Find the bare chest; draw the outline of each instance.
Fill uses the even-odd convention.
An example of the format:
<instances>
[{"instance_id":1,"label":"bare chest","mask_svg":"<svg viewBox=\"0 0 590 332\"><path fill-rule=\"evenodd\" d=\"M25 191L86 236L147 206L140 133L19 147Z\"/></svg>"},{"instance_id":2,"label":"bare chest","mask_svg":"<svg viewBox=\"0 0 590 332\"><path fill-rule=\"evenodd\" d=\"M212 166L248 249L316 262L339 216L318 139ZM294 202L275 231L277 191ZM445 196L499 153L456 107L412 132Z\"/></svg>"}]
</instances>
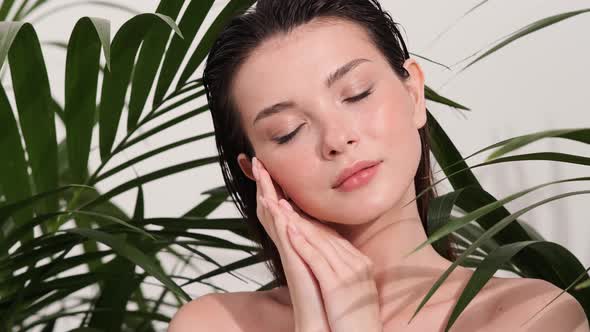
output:
<instances>
[{"instance_id":1,"label":"bare chest","mask_svg":"<svg viewBox=\"0 0 590 332\"><path fill-rule=\"evenodd\" d=\"M415 317L413 317L419 303L413 303L407 306L389 305L384 306L383 311L385 316L382 320L384 329L383 332L421 332L425 331L440 332L444 331L455 304L454 300L442 303L438 303L430 306L423 307ZM453 324L452 331L456 332L481 331L483 326L486 326L494 314L495 306L492 302L487 302L480 299L473 301L463 312Z\"/></svg>"},{"instance_id":2,"label":"bare chest","mask_svg":"<svg viewBox=\"0 0 590 332\"><path fill-rule=\"evenodd\" d=\"M410 287L405 287L383 294L381 312L384 332L422 332L426 331L433 332L444 331L455 304L463 289L464 284L458 284L451 287L439 289L414 318L412 319L416 309L432 283L430 283L428 288L420 287L414 289ZM506 279L502 280L497 279L485 286L469 304L453 324L452 331L457 332L478 331L489 330L491 322L497 314L499 300L506 296L512 282ZM241 312L249 314L241 316L242 332L259 331L294 331L294 320L291 308L280 304L268 296L265 301L256 301L260 304L253 306L249 306L249 310Z\"/></svg>"},{"instance_id":3,"label":"bare chest","mask_svg":"<svg viewBox=\"0 0 590 332\"><path fill-rule=\"evenodd\" d=\"M415 310L404 310L383 319L383 332L443 332L454 305L455 304L438 304L428 308L423 308L411 322L409 322ZM295 329L293 316L291 311L275 312L271 316L268 309L265 315L252 315L242 320L243 332L266 331L294 331ZM481 327L485 325L495 310L490 307L486 307L479 304L474 307L466 309L457 320L452 327L453 332L481 331Z\"/></svg>"},{"instance_id":4,"label":"bare chest","mask_svg":"<svg viewBox=\"0 0 590 332\"><path fill-rule=\"evenodd\" d=\"M433 332L443 331L455 304L454 300L440 303L428 304L410 321L420 301L411 301L401 297L397 299L389 301L382 306L383 332L422 332L426 331ZM264 314L250 314L243 317L243 332L264 331L295 331L294 319L291 308L268 305L258 307L256 311L264 312ZM470 331L477 331L488 322L493 315L496 307L495 302L488 297L483 296L473 300L455 322L452 329L455 332Z\"/></svg>"},{"instance_id":5,"label":"bare chest","mask_svg":"<svg viewBox=\"0 0 590 332\"><path fill-rule=\"evenodd\" d=\"M381 314L384 331L414 332L425 331L444 331L451 314L460 295L464 285L458 284L443 289L442 287L430 298L424 307L414 316L417 308L431 286L429 282L429 287L425 290L421 286L418 291L411 288L405 288L385 294L381 307ZM453 332L472 331L482 331L482 327L487 325L494 317L498 304L499 295L498 288L490 285L482 290L469 304L454 323L452 328Z\"/></svg>"}]
</instances>

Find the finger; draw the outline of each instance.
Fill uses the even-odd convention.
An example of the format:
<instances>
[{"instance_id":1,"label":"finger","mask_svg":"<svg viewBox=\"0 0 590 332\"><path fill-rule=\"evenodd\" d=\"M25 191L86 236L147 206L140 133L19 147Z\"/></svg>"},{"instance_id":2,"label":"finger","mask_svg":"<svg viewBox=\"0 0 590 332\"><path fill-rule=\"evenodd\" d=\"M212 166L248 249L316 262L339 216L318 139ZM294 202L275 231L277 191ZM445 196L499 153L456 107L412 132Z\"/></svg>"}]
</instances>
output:
<instances>
[{"instance_id":1,"label":"finger","mask_svg":"<svg viewBox=\"0 0 590 332\"><path fill-rule=\"evenodd\" d=\"M270 189L267 183L266 177L266 173L263 168L262 164L258 158L254 157L253 160L254 166L256 169L258 174L262 196L267 198L276 200L276 192L274 196L273 198L273 193Z\"/></svg>"},{"instance_id":2,"label":"finger","mask_svg":"<svg viewBox=\"0 0 590 332\"><path fill-rule=\"evenodd\" d=\"M367 266L372 263L368 258L357 249L347 240L339 234L328 227L319 223L309 223L305 222L297 223L295 219L295 224L300 226L300 233L307 234L306 239L327 258L333 270L340 276L348 275L352 271L367 270ZM285 213L289 216L296 214L291 204L283 199L278 202L281 206L289 211Z\"/></svg>"},{"instance_id":3,"label":"finger","mask_svg":"<svg viewBox=\"0 0 590 332\"><path fill-rule=\"evenodd\" d=\"M309 215L302 210L295 204L283 199L284 200L279 200L279 204L292 211L302 219L306 221L305 226L311 228L317 229L323 234L327 234L331 236L340 236L340 234L333 229L328 226L317 219Z\"/></svg>"},{"instance_id":4,"label":"finger","mask_svg":"<svg viewBox=\"0 0 590 332\"><path fill-rule=\"evenodd\" d=\"M319 222L316 218L312 217L306 213L293 202L291 202L285 199L279 199L279 205L283 206L289 210L297 214L303 219L311 223L315 222L319 224Z\"/></svg>"},{"instance_id":5,"label":"finger","mask_svg":"<svg viewBox=\"0 0 590 332\"><path fill-rule=\"evenodd\" d=\"M280 199L279 201L279 205L283 206L283 207L292 212L296 212L292 206L284 199Z\"/></svg>"},{"instance_id":6,"label":"finger","mask_svg":"<svg viewBox=\"0 0 590 332\"><path fill-rule=\"evenodd\" d=\"M352 255L361 259L366 263L372 266L373 262L368 256L363 253L351 243L351 242L344 238L340 237L335 237L335 243L340 246L345 250L346 250Z\"/></svg>"},{"instance_id":7,"label":"finger","mask_svg":"<svg viewBox=\"0 0 590 332\"><path fill-rule=\"evenodd\" d=\"M272 217L274 221L273 222L277 236L276 239L275 244L281 255L281 259L293 259L294 255L297 255L294 249L288 239L287 230L287 218L276 203L271 201L267 201L267 206L268 210Z\"/></svg>"},{"instance_id":8,"label":"finger","mask_svg":"<svg viewBox=\"0 0 590 332\"><path fill-rule=\"evenodd\" d=\"M264 202L264 198L257 194L257 215L260 222L267 233L271 238L273 242L276 241L276 230L274 224L273 218L269 211L267 206L265 206Z\"/></svg>"},{"instance_id":9,"label":"finger","mask_svg":"<svg viewBox=\"0 0 590 332\"><path fill-rule=\"evenodd\" d=\"M342 252L348 252L348 257L347 262L351 268L356 271L365 270L369 272L372 277L374 271L373 269L374 265L371 259L367 256L362 253L347 240L343 238L338 238L334 237L336 238L331 239L336 247Z\"/></svg>"},{"instance_id":10,"label":"finger","mask_svg":"<svg viewBox=\"0 0 590 332\"><path fill-rule=\"evenodd\" d=\"M256 162L257 158L256 157L252 157L252 163L251 161L252 168L252 172L254 177L256 181L259 181L259 172L257 167L256 166Z\"/></svg>"},{"instance_id":11,"label":"finger","mask_svg":"<svg viewBox=\"0 0 590 332\"><path fill-rule=\"evenodd\" d=\"M282 193L280 189L278 193L275 187L280 187L272 178L260 160L256 158L256 166L259 174L263 192L263 196L273 200L278 203L278 200L283 197Z\"/></svg>"},{"instance_id":12,"label":"finger","mask_svg":"<svg viewBox=\"0 0 590 332\"><path fill-rule=\"evenodd\" d=\"M341 255L347 252L339 252L329 239L327 234L323 234L320 230L304 221L300 220L298 221L299 216L293 211L286 208L288 202L281 198L280 203L288 218L288 224L293 225L297 228L307 242L312 245L314 249L324 257L328 263L330 267L336 274L341 275L349 272L351 268L345 261Z\"/></svg>"},{"instance_id":13,"label":"finger","mask_svg":"<svg viewBox=\"0 0 590 332\"><path fill-rule=\"evenodd\" d=\"M269 174L265 169L259 159L253 156L252 162L253 166L256 170L256 174L258 178L257 185L260 190L260 194L262 198L264 198L267 203L273 200L277 201L277 195L274 187L271 182L272 180ZM269 229L271 229L275 236L273 241L278 241L278 234L276 225L276 221L273 217L268 221ZM267 205L266 210L270 213Z\"/></svg>"},{"instance_id":14,"label":"finger","mask_svg":"<svg viewBox=\"0 0 590 332\"><path fill-rule=\"evenodd\" d=\"M302 218L316 224L317 225L324 225L327 223L324 221L319 219L308 214L304 211L293 201L286 200L290 208L291 209L298 213ZM326 224L325 228L330 228Z\"/></svg>"},{"instance_id":15,"label":"finger","mask_svg":"<svg viewBox=\"0 0 590 332\"><path fill-rule=\"evenodd\" d=\"M289 235L289 241L291 241L292 246L305 263L309 266L320 285L322 291L329 289L329 287L336 278L336 274L325 257L307 241L305 237L293 223L287 225L287 232Z\"/></svg>"},{"instance_id":16,"label":"finger","mask_svg":"<svg viewBox=\"0 0 590 332\"><path fill-rule=\"evenodd\" d=\"M273 241L276 241L277 237L276 231L274 225L273 218L269 211L267 206L264 205L263 199L262 190L260 182L260 175L258 171L254 165L255 162L253 161L253 173L256 180L256 193L257 215L259 220L266 231Z\"/></svg>"}]
</instances>

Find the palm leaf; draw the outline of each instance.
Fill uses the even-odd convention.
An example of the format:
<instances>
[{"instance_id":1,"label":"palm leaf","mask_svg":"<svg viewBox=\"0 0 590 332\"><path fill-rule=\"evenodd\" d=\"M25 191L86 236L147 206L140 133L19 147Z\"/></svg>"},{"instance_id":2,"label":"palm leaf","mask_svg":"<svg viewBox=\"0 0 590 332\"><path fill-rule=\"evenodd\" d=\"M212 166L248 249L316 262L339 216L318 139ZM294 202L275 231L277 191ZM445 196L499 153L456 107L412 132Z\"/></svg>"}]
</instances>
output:
<instances>
[{"instance_id":1,"label":"palm leaf","mask_svg":"<svg viewBox=\"0 0 590 332\"><path fill-rule=\"evenodd\" d=\"M417 309L408 323L412 320L450 274L462 261L465 257L474 251L480 243L490 238L499 232L521 215L531 210L536 207L558 199L576 195L586 194L590 194L590 190L586 191L579 191L557 195L541 201L522 209L515 213L508 216L497 223L479 238L456 260L450 266L439 278L428 292L419 305ZM444 234L450 233L454 228L458 228L468 220L475 218L481 213L493 207L486 206L472 214L452 221L437 232L428 238L428 240L415 249L410 254L419 250L427 243L431 243ZM467 292L465 296L468 297L471 292L477 292L477 289L465 289L463 293ZM517 196L521 193L509 196L504 200L509 200ZM523 192L527 192L531 190L525 190ZM450 328L451 324L446 328ZM590 181L590 178L585 179ZM547 272L545 276L547 279Z\"/></svg>"},{"instance_id":2,"label":"palm leaf","mask_svg":"<svg viewBox=\"0 0 590 332\"><path fill-rule=\"evenodd\" d=\"M462 312L476 295L493 276L500 266L507 263L517 254L524 249L529 248L543 253L543 256L548 257L549 265L563 281L564 284L556 285L563 288L565 283L569 283L572 279L580 270L584 270L579 261L565 248L556 243L545 241L523 241L506 245L499 247L487 256L474 272L456 303L446 326L445 330L447 332ZM579 300L587 302L584 298L579 296ZM582 275L588 275L586 270ZM571 268L576 266L576 270ZM575 279L580 278L577 275Z\"/></svg>"},{"instance_id":3,"label":"palm leaf","mask_svg":"<svg viewBox=\"0 0 590 332\"><path fill-rule=\"evenodd\" d=\"M464 161L464 159L434 117L428 111L428 121L429 125L428 132L431 138L431 149L438 163L448 177L449 181L455 190L462 188L470 188L471 195L460 195L457 200L456 205L463 210L467 212L472 212L485 205L497 202L499 201L486 191L481 185L475 176ZM517 221L508 225L506 229L498 234L495 239L499 245L522 241L531 240L531 235ZM543 274L540 267L543 264L536 255L520 255L516 260L516 266L526 275L532 277L538 277ZM499 220L511 214L506 208L500 206L489 213L479 217L478 222L481 227L485 229L489 229ZM418 197L430 189L426 189L423 193L418 193Z\"/></svg>"},{"instance_id":4,"label":"palm leaf","mask_svg":"<svg viewBox=\"0 0 590 332\"><path fill-rule=\"evenodd\" d=\"M111 49L111 70L106 72L103 81L101 92L99 113L100 145L100 150L101 160L104 162L110 154L111 149L114 142L127 90L130 80L135 58L140 44L146 37L148 31L156 24L166 24L178 34L182 34L172 19L164 15L156 13L147 13L135 16L124 24L114 37Z\"/></svg>"},{"instance_id":5,"label":"palm leaf","mask_svg":"<svg viewBox=\"0 0 590 332\"><path fill-rule=\"evenodd\" d=\"M38 188L39 179L26 173L26 153L39 148L25 138L19 151L18 125L2 86L0 98L0 130L0 151L15 156L16 164L0 165L0 192L7 201L0 203L0 227L8 235L0 243L0 277L9 276L10 281L0 286L0 316L21 327L23 331L36 327L51 331L59 317L80 317L80 331L119 331L125 328L136 331L155 332L149 321L168 321L169 317L160 313L161 304L177 307L190 298L174 281L183 280L186 285L197 282L221 291L225 290L204 280L226 272L246 283L237 270L263 261L259 247L234 243L221 237L200 233L209 230L226 230L252 241L242 218L210 218L209 214L225 202L231 202L226 187L217 187L203 193L209 196L179 217L146 218L143 187L145 183L219 161L217 157L200 158L137 176L101 193L93 185L147 159L180 146L209 137L214 133L203 133L146 152L107 169L107 162L126 149L208 110L207 105L197 105L184 114L172 114L205 94L201 79L191 77L205 57L215 38L228 19L250 7L254 0L232 0L213 21L191 55L189 51L214 1L161 1L155 14L139 14L123 24L111 43L107 21L85 17L78 21L68 43L58 44L68 50L66 65L66 100L63 108L51 96L39 44L32 26L25 23L3 22L0 26L0 64L9 57L18 114L31 103L31 91L41 91L45 120L57 113L66 128L66 138L58 144L51 135L51 121L47 120L41 132L55 148L55 168L50 168L55 183ZM515 138L498 143L492 148L500 148L485 162L470 168L429 112L433 152L455 191L431 201L427 223L429 238L434 243L446 234L455 233L462 259L456 264L476 267L479 283L470 285L453 315L456 319L491 269L505 269L526 277L541 277L562 287L573 286L573 277L583 278L577 259L566 250L534 250L540 246L533 244L513 255L502 255L502 260L493 259L513 243L543 240L532 227L518 221L519 212L512 214L503 206L520 195L498 201L480 185L471 170L481 166L521 160L546 160L588 165L588 158L564 153L543 152L504 157L507 153L542 138L564 138L589 143L588 129L555 131ZM192 265L194 258L214 264L216 269L189 278L176 271L166 272L160 264L158 254L165 251L175 256L181 268ZM18 2L7 0L0 5L0 14L17 9L16 16L25 17L53 2L46 0L26 0ZM100 292L76 300L84 309L71 306L49 316L37 315L40 311L71 298L71 293L97 284ZM250 256L224 266L201 251L202 247L244 251ZM87 170L91 135L96 123L99 134L100 165L92 174ZM112 202L112 198L137 188L137 197L132 218ZM459 102L445 98L426 85L424 97L436 103L463 110L470 110ZM157 299L144 296L140 287L150 275L156 277L163 288ZM13 61L33 64L39 71L35 84L22 88L22 82L30 83L23 66L13 74ZM54 227L24 241L33 228L49 224L57 217L61 217ZM123 111L127 111L126 133L121 141L115 139ZM91 102L97 94L97 82L103 76L99 106ZM145 126L165 115L171 117L145 131ZM78 246L84 250L75 256L66 257L65 253ZM88 273L72 274L73 269L88 264ZM105 69L99 65L101 45L105 54ZM151 110L145 108L155 80ZM72 217L76 222L76 228L62 229ZM277 286L274 280L258 288L262 290ZM61 201L68 206L47 206L48 202ZM452 210L459 210L465 216L457 218L451 216ZM33 51L33 57L23 52L23 44ZM556 259L562 259L563 266L550 267ZM183 15L177 27L175 22L182 7ZM177 245L189 253L187 257L177 250ZM125 310L129 304L138 306L138 310ZM20 245L9 253L8 248L20 241ZM174 301L163 300L170 291ZM179 71L179 78L173 89L172 82ZM585 292L579 292L581 301L588 297ZM562 181L587 181L586 177ZM130 87L129 106L124 105ZM146 272L134 272L137 265ZM31 137L31 124L26 130ZM76 182L86 186L69 185Z\"/></svg>"},{"instance_id":6,"label":"palm leaf","mask_svg":"<svg viewBox=\"0 0 590 332\"><path fill-rule=\"evenodd\" d=\"M79 20L75 26L69 41L66 64L64 123L65 121L69 167L74 181L78 183L84 183L87 172L92 130L96 113L96 95L98 79L100 52L101 46L103 46L108 66L109 58L110 23L106 20L86 17Z\"/></svg>"},{"instance_id":7,"label":"palm leaf","mask_svg":"<svg viewBox=\"0 0 590 332\"><path fill-rule=\"evenodd\" d=\"M255 3L255 0L231 0L224 8L221 12L215 19L208 29L198 45L196 49L190 57L180 76L180 77L175 89L181 89L186 83L205 58L215 39L228 20L232 17L244 12ZM155 102L159 101L156 97Z\"/></svg>"},{"instance_id":8,"label":"palm leaf","mask_svg":"<svg viewBox=\"0 0 590 332\"><path fill-rule=\"evenodd\" d=\"M190 296L187 294L170 279L152 259L141 252L141 251L125 242L107 233L89 229L70 229L62 231L64 232L78 234L87 238L103 243L111 248L120 255L128 259L136 264L152 275L160 281L179 296L186 300L190 300Z\"/></svg>"},{"instance_id":9,"label":"palm leaf","mask_svg":"<svg viewBox=\"0 0 590 332\"><path fill-rule=\"evenodd\" d=\"M0 153L7 162L0 162L0 187L2 191L0 196L4 196L7 204L23 199L31 195L30 180L26 170L27 167L24 150L21 144L20 136L15 118L14 118L12 109L2 86L0 84ZM33 211L30 207L11 214L12 219L9 223L3 222L3 218L1 213L0 215L0 242L2 242L4 235L10 233L15 224L21 223L33 217ZM29 241L33 234L32 230L26 239ZM0 252L0 256L8 253Z\"/></svg>"},{"instance_id":10,"label":"palm leaf","mask_svg":"<svg viewBox=\"0 0 590 332\"><path fill-rule=\"evenodd\" d=\"M437 93L431 88L426 85L425 86L425 98L441 104L449 106L455 108L467 111L470 111L470 109L458 103L440 95Z\"/></svg>"},{"instance_id":11,"label":"palm leaf","mask_svg":"<svg viewBox=\"0 0 590 332\"><path fill-rule=\"evenodd\" d=\"M179 24L179 29L185 33L185 39L181 39L176 36L174 36L164 58L161 70L156 87L152 107L157 108L161 103L176 73L179 69L182 61L186 54L196 35L198 30L203 22L207 13L211 8L214 1L210 0L205 0L201 1L191 1L188 5L182 18Z\"/></svg>"},{"instance_id":12,"label":"palm leaf","mask_svg":"<svg viewBox=\"0 0 590 332\"><path fill-rule=\"evenodd\" d=\"M139 14L137 11L127 6L115 3L105 1L93 0L87 0L82 3L70 3L58 6L55 7L29 20L29 23L36 24L50 16L62 12L63 10L70 9L75 7L92 5L110 8L116 9L135 15Z\"/></svg>"},{"instance_id":13,"label":"palm leaf","mask_svg":"<svg viewBox=\"0 0 590 332\"><path fill-rule=\"evenodd\" d=\"M527 35L565 20L590 11L590 9L583 9L555 15L535 21L503 38L503 40L489 50L482 54L459 71L459 73L476 63L515 41Z\"/></svg>"},{"instance_id":14,"label":"palm leaf","mask_svg":"<svg viewBox=\"0 0 590 332\"><path fill-rule=\"evenodd\" d=\"M492 160L513 151L543 139L548 138L561 138L579 142L581 143L590 144L590 128L573 128L571 129L563 129L543 131L514 137L495 143L479 150L464 158L462 158L455 163L450 164L445 167L450 168L471 158L486 151L498 148L496 151L487 157L486 161Z\"/></svg>"},{"instance_id":15,"label":"palm leaf","mask_svg":"<svg viewBox=\"0 0 590 332\"><path fill-rule=\"evenodd\" d=\"M153 27L145 38L139 53L132 84L127 122L128 132L135 127L140 117L156 75L159 65L166 50L165 48L169 38L170 32L169 28L161 25L158 25ZM175 20L177 17L184 2L183 0L161 1L156 12L167 16ZM188 45L193 40L184 40L187 36L187 32L181 22L179 26L179 31L183 31L183 35L174 35L173 40L181 40ZM189 7L194 3L203 3L200 1L194 1L189 3ZM207 9L200 12L207 13ZM193 26L199 26L195 24L193 19ZM170 50L168 50L167 55L170 54Z\"/></svg>"},{"instance_id":16,"label":"palm leaf","mask_svg":"<svg viewBox=\"0 0 590 332\"><path fill-rule=\"evenodd\" d=\"M0 6L0 21L5 21L8 15L8 14L15 2L15 0L6 0L5 2L4 0Z\"/></svg>"},{"instance_id":17,"label":"palm leaf","mask_svg":"<svg viewBox=\"0 0 590 332\"><path fill-rule=\"evenodd\" d=\"M47 73L40 45L35 30L30 24L15 22L0 22L0 40L5 41L0 47L0 64L4 62L4 56L8 53L14 92L21 130L23 134L30 166L32 170L33 187L33 193L43 192L56 188L58 184L57 161L57 145L54 118L54 113L50 107L51 95ZM57 210L58 206L58 200L50 196L38 205L38 213ZM48 224L46 229L55 229L56 224ZM30 98L30 94L34 94L36 98ZM40 117L44 121L37 121Z\"/></svg>"}]
</instances>

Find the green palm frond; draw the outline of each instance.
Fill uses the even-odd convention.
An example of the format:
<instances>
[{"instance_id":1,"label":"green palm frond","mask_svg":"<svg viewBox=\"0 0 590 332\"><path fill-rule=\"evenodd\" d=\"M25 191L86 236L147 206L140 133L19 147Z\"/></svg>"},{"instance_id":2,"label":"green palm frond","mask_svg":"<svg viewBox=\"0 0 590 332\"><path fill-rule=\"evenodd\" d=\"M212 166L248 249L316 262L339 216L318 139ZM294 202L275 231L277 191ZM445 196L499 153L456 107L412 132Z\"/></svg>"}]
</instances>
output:
<instances>
[{"instance_id":1,"label":"green palm frond","mask_svg":"<svg viewBox=\"0 0 590 332\"><path fill-rule=\"evenodd\" d=\"M0 216L0 320L0 331L27 331L38 328L50 332L63 317L79 319L79 331L157 331L156 322L170 322L164 308L177 308L192 297L182 288L197 282L222 292L227 291L207 279L226 274L246 283L249 278L238 270L264 262L259 246L237 243L205 232L211 230L225 230L248 242L253 242L242 218L210 218L210 214L231 197L223 185L202 193L208 198L175 216L146 218L143 186L156 180L220 162L217 156L200 157L136 176L102 192L96 188L98 183L164 152L214 136L211 131L178 140L112 166L112 161L127 149L210 110L196 100L205 94L201 78L193 77L226 20L252 6L255 0L232 0L217 15L200 40L195 38L213 7L214 0L162 0L154 13L135 13L133 9L104 1L89 1L93 5L107 6L133 14L111 38L110 21L98 17L81 17L66 41L41 42L28 18L50 20L55 12L69 7L50 0L4 0L0 7L0 68L11 70L0 86ZM587 269L565 248L542 238L534 228L534 220L525 223L520 216L540 206L559 199L588 194L588 190L561 193L511 213L506 207L508 203L552 184L589 181L587 177L558 180L538 185L500 199L488 193L471 170L475 168L510 162L531 160L561 162L583 167L590 165L588 156L548 151L515 155L508 154L542 139L565 139L590 145L590 128L558 129L518 136L490 145L464 158L431 113L427 112L432 151L445 176L454 190L431 201L427 223L428 240L415 250L431 243L436 249L440 238L455 233L460 256L427 293L414 317L457 265L475 268L474 274L456 303L445 330L449 330L464 309L497 270L506 270L523 277L543 278L573 295L590 314L590 283ZM52 78L48 76L42 44L65 50L65 95L61 106L52 94ZM517 31L471 62L466 68L527 35L588 11L581 10L541 19ZM425 97L436 105L471 112L468 107L425 86ZM229 264L222 264L203 252L203 247L230 250L245 256ZM137 194L132 216L115 204L114 197L131 191ZM89 170L93 130L97 129L99 164L95 170ZM215 265L212 271L184 274L181 269L195 266L195 260ZM159 258L162 254L173 255L178 263L172 271L165 270ZM484 162L468 167L468 158L494 150ZM158 285L162 290L154 297L143 294L143 285ZM64 123L65 139L57 141L55 120ZM262 291L276 286L276 280L263 284L254 280ZM123 138L118 140L116 133L126 112ZM97 289L90 295L74 294L83 289ZM45 311L56 304L65 309L55 312ZM415 55L444 67L426 56ZM470 12L487 2L482 0Z\"/></svg>"}]
</instances>

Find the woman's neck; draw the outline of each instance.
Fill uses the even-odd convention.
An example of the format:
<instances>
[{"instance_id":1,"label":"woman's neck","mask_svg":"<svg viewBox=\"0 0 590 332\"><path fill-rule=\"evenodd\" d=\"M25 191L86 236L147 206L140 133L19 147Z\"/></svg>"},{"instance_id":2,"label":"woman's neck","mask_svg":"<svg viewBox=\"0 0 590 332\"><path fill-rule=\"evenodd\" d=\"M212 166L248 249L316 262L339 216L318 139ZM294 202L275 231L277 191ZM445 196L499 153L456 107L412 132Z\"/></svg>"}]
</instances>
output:
<instances>
[{"instance_id":1,"label":"woman's neck","mask_svg":"<svg viewBox=\"0 0 590 332\"><path fill-rule=\"evenodd\" d=\"M449 267L451 262L439 254L431 245L427 245L409 256L405 256L427 240L426 234L422 225L415 199L412 203L406 204L415 197L415 191L413 181L403 197L395 206L375 220L359 225L337 229L340 234L346 238L359 250L373 261L375 268L375 277L379 291L392 282L398 283L410 279L415 280L430 278L434 275L439 275Z\"/></svg>"}]
</instances>

